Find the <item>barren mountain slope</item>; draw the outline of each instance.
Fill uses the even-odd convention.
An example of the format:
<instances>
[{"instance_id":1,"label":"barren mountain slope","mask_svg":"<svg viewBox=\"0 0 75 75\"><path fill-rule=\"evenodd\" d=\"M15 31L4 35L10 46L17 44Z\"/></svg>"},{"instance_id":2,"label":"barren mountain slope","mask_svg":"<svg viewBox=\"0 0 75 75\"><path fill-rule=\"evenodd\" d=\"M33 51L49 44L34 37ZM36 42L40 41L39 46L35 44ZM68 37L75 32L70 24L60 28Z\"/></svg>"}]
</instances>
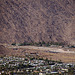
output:
<instances>
[{"instance_id":1,"label":"barren mountain slope","mask_svg":"<svg viewBox=\"0 0 75 75\"><path fill-rule=\"evenodd\" d=\"M0 55L5 55L9 54L10 50L4 46L2 45L0 45Z\"/></svg>"},{"instance_id":2,"label":"barren mountain slope","mask_svg":"<svg viewBox=\"0 0 75 75\"><path fill-rule=\"evenodd\" d=\"M15 42L20 43L26 41L30 42L32 41L36 42L43 41L47 42L51 41L58 42L66 42L71 44L75 44L75 0L0 0L0 43L11 43Z\"/></svg>"}]
</instances>

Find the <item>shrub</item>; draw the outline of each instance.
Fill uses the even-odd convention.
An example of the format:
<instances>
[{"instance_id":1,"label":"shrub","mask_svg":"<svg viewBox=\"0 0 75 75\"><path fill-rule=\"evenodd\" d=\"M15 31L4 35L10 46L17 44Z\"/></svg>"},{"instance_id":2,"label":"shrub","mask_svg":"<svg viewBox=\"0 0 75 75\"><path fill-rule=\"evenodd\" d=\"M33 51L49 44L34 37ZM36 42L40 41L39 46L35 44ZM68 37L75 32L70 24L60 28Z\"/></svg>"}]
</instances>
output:
<instances>
[{"instance_id":1,"label":"shrub","mask_svg":"<svg viewBox=\"0 0 75 75\"><path fill-rule=\"evenodd\" d=\"M17 44L15 43L10 44L15 46Z\"/></svg>"}]
</instances>

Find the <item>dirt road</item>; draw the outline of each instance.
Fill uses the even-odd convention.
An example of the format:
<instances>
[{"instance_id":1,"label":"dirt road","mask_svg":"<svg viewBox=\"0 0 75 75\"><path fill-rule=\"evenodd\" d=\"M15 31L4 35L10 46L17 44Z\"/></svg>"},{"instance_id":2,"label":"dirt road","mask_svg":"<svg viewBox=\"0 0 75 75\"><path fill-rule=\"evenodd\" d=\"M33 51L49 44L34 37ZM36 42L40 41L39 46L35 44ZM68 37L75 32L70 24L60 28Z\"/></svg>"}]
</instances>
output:
<instances>
[{"instance_id":1,"label":"dirt road","mask_svg":"<svg viewBox=\"0 0 75 75\"><path fill-rule=\"evenodd\" d=\"M66 52L63 48L56 48L46 47L42 47L30 46L9 46L9 48L20 48L29 49L38 50L42 50L55 52L62 53L75 53L75 51L69 51L68 48Z\"/></svg>"}]
</instances>

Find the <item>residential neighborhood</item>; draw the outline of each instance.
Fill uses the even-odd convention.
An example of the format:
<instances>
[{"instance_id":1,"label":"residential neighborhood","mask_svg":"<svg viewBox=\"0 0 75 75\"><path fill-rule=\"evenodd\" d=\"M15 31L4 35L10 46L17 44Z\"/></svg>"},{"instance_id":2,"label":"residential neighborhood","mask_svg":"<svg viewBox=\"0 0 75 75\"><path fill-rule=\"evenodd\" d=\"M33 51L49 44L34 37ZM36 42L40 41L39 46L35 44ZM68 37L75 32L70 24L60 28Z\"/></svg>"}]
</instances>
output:
<instances>
[{"instance_id":1,"label":"residential neighborhood","mask_svg":"<svg viewBox=\"0 0 75 75\"><path fill-rule=\"evenodd\" d=\"M30 54L26 54L26 57L9 56L1 57L0 58L0 75L74 75L71 73L74 73L75 69L74 71L75 65L75 64L69 63L64 63L60 61L57 61L49 60L46 58L47 59L39 58L38 59L34 57L29 55Z\"/></svg>"}]
</instances>

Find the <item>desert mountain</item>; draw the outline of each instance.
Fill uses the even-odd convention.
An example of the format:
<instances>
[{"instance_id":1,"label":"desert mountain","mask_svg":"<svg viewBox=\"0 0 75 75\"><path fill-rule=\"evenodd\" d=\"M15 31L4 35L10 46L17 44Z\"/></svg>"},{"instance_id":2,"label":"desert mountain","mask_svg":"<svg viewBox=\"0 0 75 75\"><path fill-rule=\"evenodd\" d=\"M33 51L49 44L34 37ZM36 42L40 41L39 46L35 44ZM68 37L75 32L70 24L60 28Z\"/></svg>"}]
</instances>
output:
<instances>
[{"instance_id":1,"label":"desert mountain","mask_svg":"<svg viewBox=\"0 0 75 75\"><path fill-rule=\"evenodd\" d=\"M25 41L30 42L36 42L43 41L48 42L52 41L57 42L66 42L70 44L75 44L75 0L0 0L0 43L11 43L15 42L20 43Z\"/></svg>"}]
</instances>

